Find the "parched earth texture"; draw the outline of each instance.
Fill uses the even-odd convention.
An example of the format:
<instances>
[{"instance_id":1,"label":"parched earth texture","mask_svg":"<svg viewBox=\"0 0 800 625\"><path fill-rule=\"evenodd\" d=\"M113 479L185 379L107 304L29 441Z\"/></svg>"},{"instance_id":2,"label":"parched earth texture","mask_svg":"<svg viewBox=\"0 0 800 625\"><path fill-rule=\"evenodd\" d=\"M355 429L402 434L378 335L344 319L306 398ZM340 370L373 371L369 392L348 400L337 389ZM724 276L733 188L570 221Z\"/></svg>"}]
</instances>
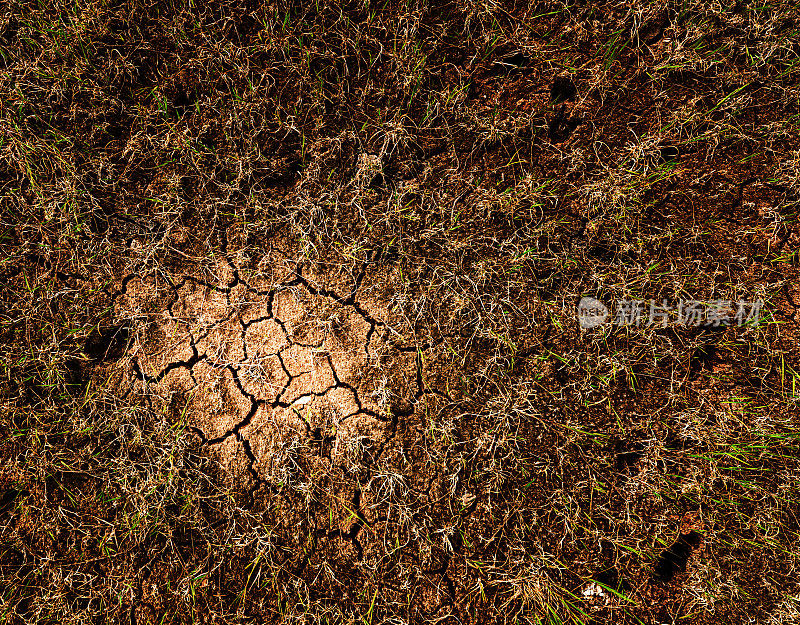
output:
<instances>
[{"instance_id":1,"label":"parched earth texture","mask_svg":"<svg viewBox=\"0 0 800 625\"><path fill-rule=\"evenodd\" d=\"M338 292L326 279L287 257L266 255L259 263L266 271L245 277L233 262L219 263L216 282L203 276L184 275L125 276L119 283L114 306L115 320L131 337L127 357L115 366L117 392L125 398L131 393L161 402L185 417L185 421L211 448L218 448L226 464L234 471L242 462L255 480L282 481L290 471L291 451L299 445L313 445L320 457L341 464L360 451L377 459L398 428L398 420L412 413L426 393L422 381L422 360L430 346L415 345L409 324L383 296L391 282L365 283L366 266L355 278L350 291Z\"/></svg>"},{"instance_id":2,"label":"parched earth texture","mask_svg":"<svg viewBox=\"0 0 800 625\"><path fill-rule=\"evenodd\" d=\"M609 624L623 623L774 624L800 622L800 142L800 9L796 2L519 2L513 1L391 2L14 0L0 6L0 623L118 623ZM583 296L603 302L763 301L763 319L753 324L580 327L575 310Z\"/></svg>"}]
</instances>

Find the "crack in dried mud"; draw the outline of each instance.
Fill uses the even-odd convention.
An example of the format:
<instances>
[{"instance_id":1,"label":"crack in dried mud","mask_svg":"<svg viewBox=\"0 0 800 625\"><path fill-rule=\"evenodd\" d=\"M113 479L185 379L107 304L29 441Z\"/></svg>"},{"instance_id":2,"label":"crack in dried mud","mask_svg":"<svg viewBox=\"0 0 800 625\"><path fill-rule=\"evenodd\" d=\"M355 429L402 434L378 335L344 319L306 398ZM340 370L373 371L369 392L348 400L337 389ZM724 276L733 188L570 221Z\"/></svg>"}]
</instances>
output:
<instances>
[{"instance_id":1,"label":"crack in dried mud","mask_svg":"<svg viewBox=\"0 0 800 625\"><path fill-rule=\"evenodd\" d=\"M398 433L399 419L409 417L428 393L450 399L446 393L425 387L422 354L437 347L443 340L397 345L389 339L404 335L389 324L386 304L359 301L358 296L370 266L381 255L373 252L363 264L346 296L306 275L301 263L270 288L258 288L243 278L228 252L225 236L221 242L230 279L222 285L187 274L165 278L167 294L166 302L153 278L125 275L112 295L117 316L135 318L142 308L148 309L149 323L140 330L140 340L129 360L132 374L145 395L160 397L167 403L183 399L183 413L191 412L187 429L197 435L204 446L220 448L233 437L244 456L244 468L252 480L251 495L261 486L276 481L274 456L289 453L292 436L301 433L311 447L334 463L345 462L345 446L367 441L366 447L355 445L375 463ZM363 520L339 535L353 543L361 554L357 539ZM387 321L376 316L375 309L386 315ZM232 463L237 452L228 451Z\"/></svg>"}]
</instances>

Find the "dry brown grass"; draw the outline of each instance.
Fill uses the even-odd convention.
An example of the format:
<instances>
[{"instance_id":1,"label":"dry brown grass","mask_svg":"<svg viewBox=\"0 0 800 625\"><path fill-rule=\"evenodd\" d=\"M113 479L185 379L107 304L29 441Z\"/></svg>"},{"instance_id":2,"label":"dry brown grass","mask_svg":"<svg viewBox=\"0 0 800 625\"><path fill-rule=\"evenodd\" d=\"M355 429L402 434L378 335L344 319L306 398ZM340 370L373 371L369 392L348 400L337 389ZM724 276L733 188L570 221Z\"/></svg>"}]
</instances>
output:
<instances>
[{"instance_id":1,"label":"dry brown grass","mask_svg":"<svg viewBox=\"0 0 800 625\"><path fill-rule=\"evenodd\" d=\"M0 620L11 623L166 622L509 623L776 623L796 620L798 548L798 202L798 6L780 2L754 6L692 2L585 5L490 2L348 4L88 2L11 2L0 11L0 362ZM256 290L285 279L286 266L302 267L344 298L353 286L354 301L377 301L407 329L387 350L415 353L416 401L400 413L379 449L355 435L335 462L320 452L331 432L296 437L268 454L273 470L261 469L249 437L237 434L216 442L178 408L144 392L119 393L115 378L185 275L220 289L238 279ZM582 332L574 310L583 295L611 300L764 299L761 324L718 329L609 327ZM164 298L120 314L124 278L150 276ZM216 463L218 451L235 459L227 469ZM377 402L393 389L376 383Z\"/></svg>"}]
</instances>

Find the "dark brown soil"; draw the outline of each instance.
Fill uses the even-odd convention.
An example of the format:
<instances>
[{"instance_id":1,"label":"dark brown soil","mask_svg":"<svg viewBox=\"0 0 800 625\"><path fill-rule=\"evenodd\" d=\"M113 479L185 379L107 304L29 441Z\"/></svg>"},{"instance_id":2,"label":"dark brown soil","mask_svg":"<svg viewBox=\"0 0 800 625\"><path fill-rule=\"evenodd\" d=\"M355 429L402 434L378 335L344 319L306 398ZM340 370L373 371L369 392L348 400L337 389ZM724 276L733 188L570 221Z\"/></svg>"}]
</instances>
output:
<instances>
[{"instance_id":1,"label":"dark brown soil","mask_svg":"<svg viewBox=\"0 0 800 625\"><path fill-rule=\"evenodd\" d=\"M798 18L795 5L492 3L408 3L95 2L11 3L0 12L0 621L12 623L496 623L776 623L797 621L800 356ZM605 325L582 329L576 310L582 297L662 303L763 301L755 323Z\"/></svg>"}]
</instances>

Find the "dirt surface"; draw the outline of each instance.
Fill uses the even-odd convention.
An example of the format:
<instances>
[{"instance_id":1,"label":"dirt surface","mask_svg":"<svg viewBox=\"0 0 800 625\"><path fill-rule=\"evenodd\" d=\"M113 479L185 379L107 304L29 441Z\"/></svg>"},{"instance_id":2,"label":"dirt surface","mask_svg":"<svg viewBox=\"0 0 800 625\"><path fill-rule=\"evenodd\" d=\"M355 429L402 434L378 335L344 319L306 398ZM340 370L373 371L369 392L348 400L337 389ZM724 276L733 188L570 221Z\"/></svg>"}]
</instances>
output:
<instances>
[{"instance_id":1,"label":"dirt surface","mask_svg":"<svg viewBox=\"0 0 800 625\"><path fill-rule=\"evenodd\" d=\"M359 450L377 460L398 429L398 419L413 412L426 393L423 382L423 362L431 347L416 344L409 322L373 293L385 282L367 283L368 265L364 265L343 294L337 293L325 275L307 269L278 252L263 256L256 265L269 268L268 274L244 271L229 260L215 274L230 279L215 284L191 275L145 278L130 274L118 282L113 320L119 328L125 327L130 340L126 359L114 365L115 392L122 397L137 396L141 402L158 399L170 413L181 415L207 446L220 450L225 464L233 471L242 454L249 458L247 469L256 481L280 482L279 476L287 472L286 451L297 446L313 446L335 466L361 462ZM233 436L238 446L223 445Z\"/></svg>"},{"instance_id":2,"label":"dirt surface","mask_svg":"<svg viewBox=\"0 0 800 625\"><path fill-rule=\"evenodd\" d=\"M68 3L11 2L0 11L0 621L11 623L761 623L797 622L800 519L800 274L800 9L793 3L517 3L513 2L355 3L81 1ZM724 322L688 324L672 313L659 325L614 323L621 299L677 310L687 300L724 314ZM582 298L592 298L610 310L609 322L590 327L578 320ZM736 323L737 302L761 302L759 318Z\"/></svg>"}]
</instances>

